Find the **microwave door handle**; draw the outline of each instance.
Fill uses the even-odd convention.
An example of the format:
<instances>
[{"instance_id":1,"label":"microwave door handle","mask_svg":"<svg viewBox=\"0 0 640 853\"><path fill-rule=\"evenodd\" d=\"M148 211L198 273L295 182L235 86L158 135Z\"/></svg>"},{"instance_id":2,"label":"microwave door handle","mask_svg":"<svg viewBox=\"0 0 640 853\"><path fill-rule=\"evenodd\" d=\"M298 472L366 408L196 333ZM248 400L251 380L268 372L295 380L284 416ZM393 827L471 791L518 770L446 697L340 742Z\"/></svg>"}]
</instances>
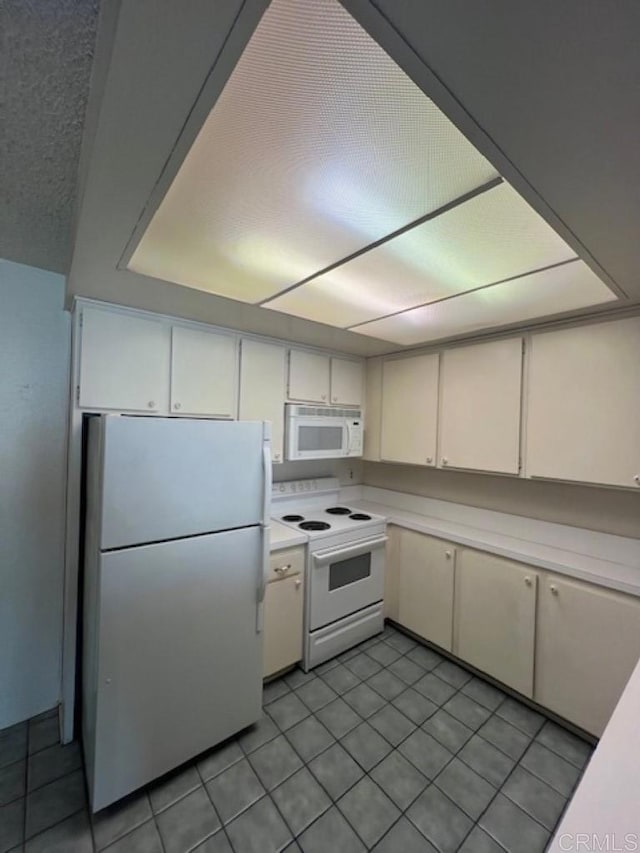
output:
<instances>
[{"instance_id":1,"label":"microwave door handle","mask_svg":"<svg viewBox=\"0 0 640 853\"><path fill-rule=\"evenodd\" d=\"M350 421L346 419L347 440L347 444L346 455L350 455L352 448L352 441L353 443L352 434L352 429Z\"/></svg>"}]
</instances>

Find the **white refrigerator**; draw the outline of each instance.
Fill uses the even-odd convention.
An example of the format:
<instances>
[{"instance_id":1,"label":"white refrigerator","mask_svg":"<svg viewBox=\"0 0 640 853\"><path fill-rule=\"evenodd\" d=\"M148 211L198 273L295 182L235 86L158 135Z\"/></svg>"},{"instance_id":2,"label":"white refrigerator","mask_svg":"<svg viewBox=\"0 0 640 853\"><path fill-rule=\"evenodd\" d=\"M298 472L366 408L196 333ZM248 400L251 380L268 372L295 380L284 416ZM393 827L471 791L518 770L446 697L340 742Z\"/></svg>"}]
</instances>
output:
<instances>
[{"instance_id":1,"label":"white refrigerator","mask_svg":"<svg viewBox=\"0 0 640 853\"><path fill-rule=\"evenodd\" d=\"M83 637L83 698L82 729L88 785L93 812L104 807L258 720L262 708L262 614L268 553L271 482L270 433L269 423L101 415L90 419L87 444Z\"/></svg>"}]
</instances>

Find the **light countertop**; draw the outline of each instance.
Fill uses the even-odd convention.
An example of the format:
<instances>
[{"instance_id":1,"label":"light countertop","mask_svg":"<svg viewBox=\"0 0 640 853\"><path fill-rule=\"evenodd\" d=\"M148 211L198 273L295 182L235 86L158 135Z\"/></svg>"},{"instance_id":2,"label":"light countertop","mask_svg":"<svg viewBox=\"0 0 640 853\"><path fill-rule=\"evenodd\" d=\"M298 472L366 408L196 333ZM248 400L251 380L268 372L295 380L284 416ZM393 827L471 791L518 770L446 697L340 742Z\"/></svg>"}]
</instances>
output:
<instances>
[{"instance_id":1,"label":"light countertop","mask_svg":"<svg viewBox=\"0 0 640 853\"><path fill-rule=\"evenodd\" d=\"M305 533L286 526L272 519L270 523L271 541L270 551L275 551L298 545L306 545L308 538Z\"/></svg>"},{"instance_id":2,"label":"light countertop","mask_svg":"<svg viewBox=\"0 0 640 853\"><path fill-rule=\"evenodd\" d=\"M633 539L461 505L365 486L343 489L341 500L357 508L385 516L390 523L442 538L455 543L490 552L517 561L620 591L640 596L640 539Z\"/></svg>"},{"instance_id":3,"label":"light countertop","mask_svg":"<svg viewBox=\"0 0 640 853\"><path fill-rule=\"evenodd\" d=\"M340 501L356 508L383 516L389 523L445 539L454 543L489 552L550 571L631 594L640 596L640 539L632 539L549 522L366 486L345 487L341 492ZM306 544L309 538L303 532L271 520L271 551Z\"/></svg>"}]
</instances>

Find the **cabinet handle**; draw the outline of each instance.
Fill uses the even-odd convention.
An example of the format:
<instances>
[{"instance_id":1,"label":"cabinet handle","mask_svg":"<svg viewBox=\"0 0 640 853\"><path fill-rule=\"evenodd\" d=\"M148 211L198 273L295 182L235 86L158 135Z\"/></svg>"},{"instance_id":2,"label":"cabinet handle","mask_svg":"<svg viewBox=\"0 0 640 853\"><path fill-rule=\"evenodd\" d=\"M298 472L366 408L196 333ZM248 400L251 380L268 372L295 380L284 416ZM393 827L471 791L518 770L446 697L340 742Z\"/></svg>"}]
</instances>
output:
<instances>
[{"instance_id":1,"label":"cabinet handle","mask_svg":"<svg viewBox=\"0 0 640 853\"><path fill-rule=\"evenodd\" d=\"M334 403L338 401L338 400L337 396L333 396L332 400Z\"/></svg>"},{"instance_id":2,"label":"cabinet handle","mask_svg":"<svg viewBox=\"0 0 640 853\"><path fill-rule=\"evenodd\" d=\"M559 591L557 586L555 584L551 584L549 588L552 594L552 595L557 596Z\"/></svg>"},{"instance_id":3,"label":"cabinet handle","mask_svg":"<svg viewBox=\"0 0 640 853\"><path fill-rule=\"evenodd\" d=\"M431 464L432 462L432 458L433 457L430 456L426 457L426 462L427 464Z\"/></svg>"},{"instance_id":4,"label":"cabinet handle","mask_svg":"<svg viewBox=\"0 0 640 853\"><path fill-rule=\"evenodd\" d=\"M149 409L154 409L155 407L155 401L151 400L147 403Z\"/></svg>"},{"instance_id":5,"label":"cabinet handle","mask_svg":"<svg viewBox=\"0 0 640 853\"><path fill-rule=\"evenodd\" d=\"M451 559L452 557L452 552L451 550L447 550L446 549L445 554L446 559Z\"/></svg>"},{"instance_id":6,"label":"cabinet handle","mask_svg":"<svg viewBox=\"0 0 640 853\"><path fill-rule=\"evenodd\" d=\"M287 564L287 565L276 567L274 567L274 572L280 575L282 575L286 574L290 569L291 571L292 566L291 564Z\"/></svg>"},{"instance_id":7,"label":"cabinet handle","mask_svg":"<svg viewBox=\"0 0 640 853\"><path fill-rule=\"evenodd\" d=\"M442 465L444 466L448 465L448 458L444 457L442 459Z\"/></svg>"},{"instance_id":8,"label":"cabinet handle","mask_svg":"<svg viewBox=\"0 0 640 853\"><path fill-rule=\"evenodd\" d=\"M326 394L322 394L321 397L322 400L325 401L326 401L327 396Z\"/></svg>"},{"instance_id":9,"label":"cabinet handle","mask_svg":"<svg viewBox=\"0 0 640 853\"><path fill-rule=\"evenodd\" d=\"M531 577L527 576L524 579L525 584L530 587L532 586L532 581Z\"/></svg>"},{"instance_id":10,"label":"cabinet handle","mask_svg":"<svg viewBox=\"0 0 640 853\"><path fill-rule=\"evenodd\" d=\"M634 482L638 485L640 485L640 474L636 474L633 478Z\"/></svg>"},{"instance_id":11,"label":"cabinet handle","mask_svg":"<svg viewBox=\"0 0 640 853\"><path fill-rule=\"evenodd\" d=\"M296 579L295 582L295 588L298 589L300 588L302 582L300 579Z\"/></svg>"},{"instance_id":12,"label":"cabinet handle","mask_svg":"<svg viewBox=\"0 0 640 853\"><path fill-rule=\"evenodd\" d=\"M174 409L176 410L180 410L181 408L181 403L177 402L174 405Z\"/></svg>"}]
</instances>

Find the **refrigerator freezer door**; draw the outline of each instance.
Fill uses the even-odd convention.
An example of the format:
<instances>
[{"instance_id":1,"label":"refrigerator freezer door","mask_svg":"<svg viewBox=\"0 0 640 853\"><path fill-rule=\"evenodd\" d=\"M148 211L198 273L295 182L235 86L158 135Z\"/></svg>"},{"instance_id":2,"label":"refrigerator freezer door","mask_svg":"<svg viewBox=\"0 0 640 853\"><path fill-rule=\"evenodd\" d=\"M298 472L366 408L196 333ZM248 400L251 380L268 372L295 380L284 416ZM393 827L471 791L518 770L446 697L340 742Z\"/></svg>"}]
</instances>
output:
<instances>
[{"instance_id":1,"label":"refrigerator freezer door","mask_svg":"<svg viewBox=\"0 0 640 853\"><path fill-rule=\"evenodd\" d=\"M262 558L261 528L255 527L101 554L99 583L100 613L95 661L96 709L95 737L87 765L92 806L95 812L256 721L261 713L262 683L262 635L256 632L257 587Z\"/></svg>"},{"instance_id":2,"label":"refrigerator freezer door","mask_svg":"<svg viewBox=\"0 0 640 853\"><path fill-rule=\"evenodd\" d=\"M264 426L262 422L235 422L206 420L108 416L101 417L103 456L102 529L100 546L102 550L160 541L257 524L263 522L263 500L265 485L263 462Z\"/></svg>"}]
</instances>

